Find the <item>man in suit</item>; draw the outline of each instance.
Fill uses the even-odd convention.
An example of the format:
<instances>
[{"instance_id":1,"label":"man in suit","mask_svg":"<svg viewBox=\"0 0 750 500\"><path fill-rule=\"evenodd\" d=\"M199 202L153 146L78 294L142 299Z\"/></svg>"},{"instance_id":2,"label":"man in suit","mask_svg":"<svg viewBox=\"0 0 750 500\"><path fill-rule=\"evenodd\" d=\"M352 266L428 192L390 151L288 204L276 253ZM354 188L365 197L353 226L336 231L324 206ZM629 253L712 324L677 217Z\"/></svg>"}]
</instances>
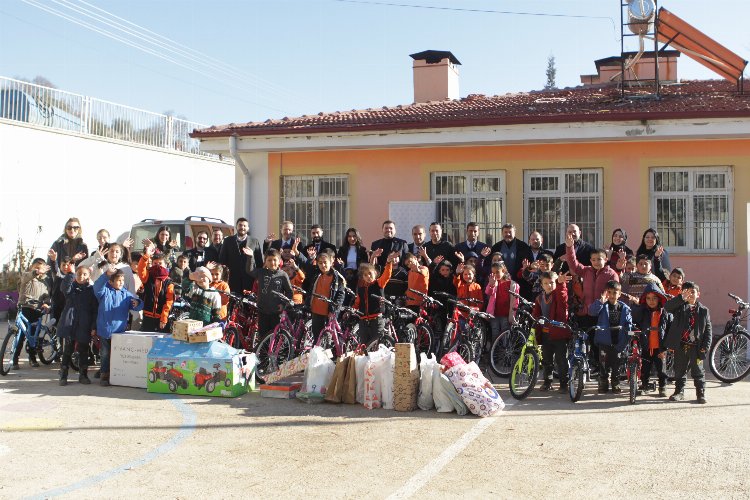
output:
<instances>
[{"instance_id":1,"label":"man in suit","mask_svg":"<svg viewBox=\"0 0 750 500\"><path fill-rule=\"evenodd\" d=\"M218 262L218 253L211 245L207 246L208 242L208 233L205 231L200 231L195 238L195 247L183 253L188 257L188 264L191 272L194 272L197 267L204 266L209 262Z\"/></svg>"},{"instance_id":2,"label":"man in suit","mask_svg":"<svg viewBox=\"0 0 750 500\"><path fill-rule=\"evenodd\" d=\"M530 248L532 255L531 263L536 260L542 255L546 254L553 257L553 253L543 247L543 238L541 234L537 231L533 231L529 236L528 244Z\"/></svg>"},{"instance_id":3,"label":"man in suit","mask_svg":"<svg viewBox=\"0 0 750 500\"><path fill-rule=\"evenodd\" d=\"M424 248L426 233L426 228L422 225L417 225L412 228L412 234L413 242L407 245L407 251L418 257L420 265L428 266L430 262L426 255Z\"/></svg>"},{"instance_id":4,"label":"man in suit","mask_svg":"<svg viewBox=\"0 0 750 500\"><path fill-rule=\"evenodd\" d=\"M229 284L231 292L240 293L244 290L251 290L254 281L249 274L250 269L262 267L263 263L263 257L258 239L249 236L249 222L244 218L238 218L236 224L236 234L224 239L218 261L229 268Z\"/></svg>"},{"instance_id":5,"label":"man in suit","mask_svg":"<svg viewBox=\"0 0 750 500\"><path fill-rule=\"evenodd\" d=\"M581 239L581 230L576 224L570 223L566 229L566 236L571 235L574 241L573 248L578 262L585 266L591 266L591 254L594 248L591 244ZM554 255L555 262L554 267L557 272L561 273L570 270L565 259L566 253L566 244L564 242L557 246Z\"/></svg>"},{"instance_id":6,"label":"man in suit","mask_svg":"<svg viewBox=\"0 0 750 500\"><path fill-rule=\"evenodd\" d=\"M381 270L384 268L389 255L393 252L399 252L398 262L393 265L401 264L407 248L407 243L404 239L396 238L396 230L395 223L390 220L385 220L382 225L383 239L375 240L371 245L371 250L375 251L382 248L382 254L376 259L376 264Z\"/></svg>"},{"instance_id":7,"label":"man in suit","mask_svg":"<svg viewBox=\"0 0 750 500\"><path fill-rule=\"evenodd\" d=\"M270 247L280 251L287 249L291 249L294 244L296 237L294 233L294 223L290 221L282 221L280 231L281 237L277 240L275 233L269 234L264 241L263 246L263 252L265 253Z\"/></svg>"},{"instance_id":8,"label":"man in suit","mask_svg":"<svg viewBox=\"0 0 750 500\"><path fill-rule=\"evenodd\" d=\"M479 227L477 222L469 222L466 227L466 240L456 245L455 250L462 253L465 259L467 258L469 253L473 252L482 257L487 256L482 253L485 248L489 248L488 245L478 239L479 233Z\"/></svg>"},{"instance_id":9,"label":"man in suit","mask_svg":"<svg viewBox=\"0 0 750 500\"><path fill-rule=\"evenodd\" d=\"M329 242L323 240L323 231L320 225L316 224L311 227L310 233L311 237L311 242L304 249L305 258L312 260L324 250L327 249L331 249L335 253L337 249L334 245Z\"/></svg>"},{"instance_id":10,"label":"man in suit","mask_svg":"<svg viewBox=\"0 0 750 500\"><path fill-rule=\"evenodd\" d=\"M507 223L502 226L502 231L503 239L494 245L491 250L492 253L498 252L503 255L503 260L510 275L512 280L518 282L521 287L520 294L529 300L532 298L531 287L526 281L521 278L519 272L523 267L524 260L531 261L532 254L528 245L524 242L516 237L516 228L512 223Z\"/></svg>"},{"instance_id":11,"label":"man in suit","mask_svg":"<svg viewBox=\"0 0 750 500\"><path fill-rule=\"evenodd\" d=\"M223 230L219 228L215 228L212 233L211 239L211 243L209 246L212 250L212 252L216 257L215 261L218 261L218 255L219 255L224 238Z\"/></svg>"},{"instance_id":12,"label":"man in suit","mask_svg":"<svg viewBox=\"0 0 750 500\"><path fill-rule=\"evenodd\" d=\"M458 264L458 259L455 253L456 251L452 244L442 239L443 236L441 223L436 222L432 222L429 227L430 237L430 241L424 245L427 255L431 262L434 261L437 256L441 256L456 265Z\"/></svg>"}]
</instances>

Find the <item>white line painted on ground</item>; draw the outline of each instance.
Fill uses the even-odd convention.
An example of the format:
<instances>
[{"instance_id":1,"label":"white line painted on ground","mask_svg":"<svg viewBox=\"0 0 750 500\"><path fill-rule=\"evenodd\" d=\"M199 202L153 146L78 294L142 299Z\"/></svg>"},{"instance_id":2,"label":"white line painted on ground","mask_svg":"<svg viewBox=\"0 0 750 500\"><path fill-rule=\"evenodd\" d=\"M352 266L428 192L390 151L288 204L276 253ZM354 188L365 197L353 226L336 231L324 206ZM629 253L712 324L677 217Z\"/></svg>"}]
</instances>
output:
<instances>
[{"instance_id":1,"label":"white line painted on ground","mask_svg":"<svg viewBox=\"0 0 750 500\"><path fill-rule=\"evenodd\" d=\"M502 416L502 411L498 416L482 418L457 440L413 476L398 490L389 496L388 500L406 499L411 497L444 468L449 463L465 449L490 426ZM513 406L514 402L505 403L504 411Z\"/></svg>"},{"instance_id":2,"label":"white line painted on ground","mask_svg":"<svg viewBox=\"0 0 750 500\"><path fill-rule=\"evenodd\" d=\"M70 493L74 491L86 488L107 480L129 470L145 465L161 455L174 449L194 432L197 420L197 416L189 405L175 397L169 397L170 402L180 411L183 420L179 430L171 439L137 459L96 475L84 479L70 485L43 492L28 498L33 499L44 499Z\"/></svg>"},{"instance_id":3,"label":"white line painted on ground","mask_svg":"<svg viewBox=\"0 0 750 500\"><path fill-rule=\"evenodd\" d=\"M11 449L6 445L0 444L0 456L10 453Z\"/></svg>"}]
</instances>

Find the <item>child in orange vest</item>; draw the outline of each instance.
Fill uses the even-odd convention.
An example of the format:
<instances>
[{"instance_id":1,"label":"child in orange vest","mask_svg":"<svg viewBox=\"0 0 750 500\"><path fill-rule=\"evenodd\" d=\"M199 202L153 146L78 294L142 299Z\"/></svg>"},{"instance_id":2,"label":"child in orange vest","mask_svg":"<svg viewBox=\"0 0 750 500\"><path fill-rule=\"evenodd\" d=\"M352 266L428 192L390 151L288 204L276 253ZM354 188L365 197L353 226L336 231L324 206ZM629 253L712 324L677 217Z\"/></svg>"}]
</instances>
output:
<instances>
[{"instance_id":1,"label":"child in orange vest","mask_svg":"<svg viewBox=\"0 0 750 500\"><path fill-rule=\"evenodd\" d=\"M228 312L228 306L229 298L227 294L231 291L227 282L223 280L225 266L212 262L208 262L205 267L211 272L212 280L208 287L220 292L221 302L221 307L219 317L222 321L226 320Z\"/></svg>"},{"instance_id":2,"label":"child in orange vest","mask_svg":"<svg viewBox=\"0 0 750 500\"><path fill-rule=\"evenodd\" d=\"M642 383L640 389L641 393L650 391L649 381L652 365L656 366L657 372L659 397L666 397L666 386L667 378L664 368L663 360L659 356L663 350L660 347L671 322L671 314L665 311L664 308L667 298L654 284L649 284L640 297L640 304L632 308L633 322L641 331L642 370L640 375Z\"/></svg>"}]
</instances>

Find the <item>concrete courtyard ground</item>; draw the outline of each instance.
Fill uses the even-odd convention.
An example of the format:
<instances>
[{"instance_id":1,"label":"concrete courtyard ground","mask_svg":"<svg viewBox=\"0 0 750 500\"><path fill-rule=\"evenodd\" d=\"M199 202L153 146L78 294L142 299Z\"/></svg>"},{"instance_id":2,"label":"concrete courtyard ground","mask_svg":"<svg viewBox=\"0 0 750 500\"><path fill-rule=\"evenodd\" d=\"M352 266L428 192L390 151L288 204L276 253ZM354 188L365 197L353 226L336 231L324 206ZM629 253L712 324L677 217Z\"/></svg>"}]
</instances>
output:
<instances>
[{"instance_id":1,"label":"concrete courtyard ground","mask_svg":"<svg viewBox=\"0 0 750 500\"><path fill-rule=\"evenodd\" d=\"M0 380L0 498L410 498L460 497L475 498L748 498L750 494L750 442L747 423L750 417L750 381L725 386L711 379L707 391L708 405L694 404L694 391L689 386L686 403L674 403L649 395L630 406L625 395L596 395L594 383L588 385L582 401L573 405L565 394L535 392L524 402L513 402L502 379L501 394L508 405L497 417L485 419L421 411L402 413L345 405L312 405L297 401L263 399L256 393L233 399L162 396L131 388L78 385L76 376L66 388L57 386L57 366L33 368L22 362L21 369Z\"/></svg>"}]
</instances>

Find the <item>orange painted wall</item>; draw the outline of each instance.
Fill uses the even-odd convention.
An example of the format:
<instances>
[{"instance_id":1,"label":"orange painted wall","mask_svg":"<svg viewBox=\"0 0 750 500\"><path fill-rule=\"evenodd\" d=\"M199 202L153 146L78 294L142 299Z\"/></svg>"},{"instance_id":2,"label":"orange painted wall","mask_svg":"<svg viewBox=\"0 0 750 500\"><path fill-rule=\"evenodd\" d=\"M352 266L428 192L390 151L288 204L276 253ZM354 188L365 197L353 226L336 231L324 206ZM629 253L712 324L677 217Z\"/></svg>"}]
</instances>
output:
<instances>
[{"instance_id":1,"label":"orange painted wall","mask_svg":"<svg viewBox=\"0 0 750 500\"><path fill-rule=\"evenodd\" d=\"M523 170L563 168L601 168L603 172L603 233L605 241L592 243L605 244L614 227L623 227L630 235L629 246L636 250L642 233L649 225L649 168L660 166L733 166L734 198L735 253L730 256L673 255L671 263L685 267L689 279L694 279L702 285L704 298L710 307L727 308L726 291L733 291L741 295L748 295L747 205L750 201L750 140L698 140L692 141L562 144L455 147L274 153L269 155L269 227L279 227L279 178L283 175L313 175L343 173L350 175L350 224L359 228L367 244L380 236L380 223L388 217L388 201L424 201L430 199L430 173L435 172L479 170L504 170L506 179L505 219L523 228ZM410 241L409 228L398 228L400 237Z\"/></svg>"}]
</instances>

